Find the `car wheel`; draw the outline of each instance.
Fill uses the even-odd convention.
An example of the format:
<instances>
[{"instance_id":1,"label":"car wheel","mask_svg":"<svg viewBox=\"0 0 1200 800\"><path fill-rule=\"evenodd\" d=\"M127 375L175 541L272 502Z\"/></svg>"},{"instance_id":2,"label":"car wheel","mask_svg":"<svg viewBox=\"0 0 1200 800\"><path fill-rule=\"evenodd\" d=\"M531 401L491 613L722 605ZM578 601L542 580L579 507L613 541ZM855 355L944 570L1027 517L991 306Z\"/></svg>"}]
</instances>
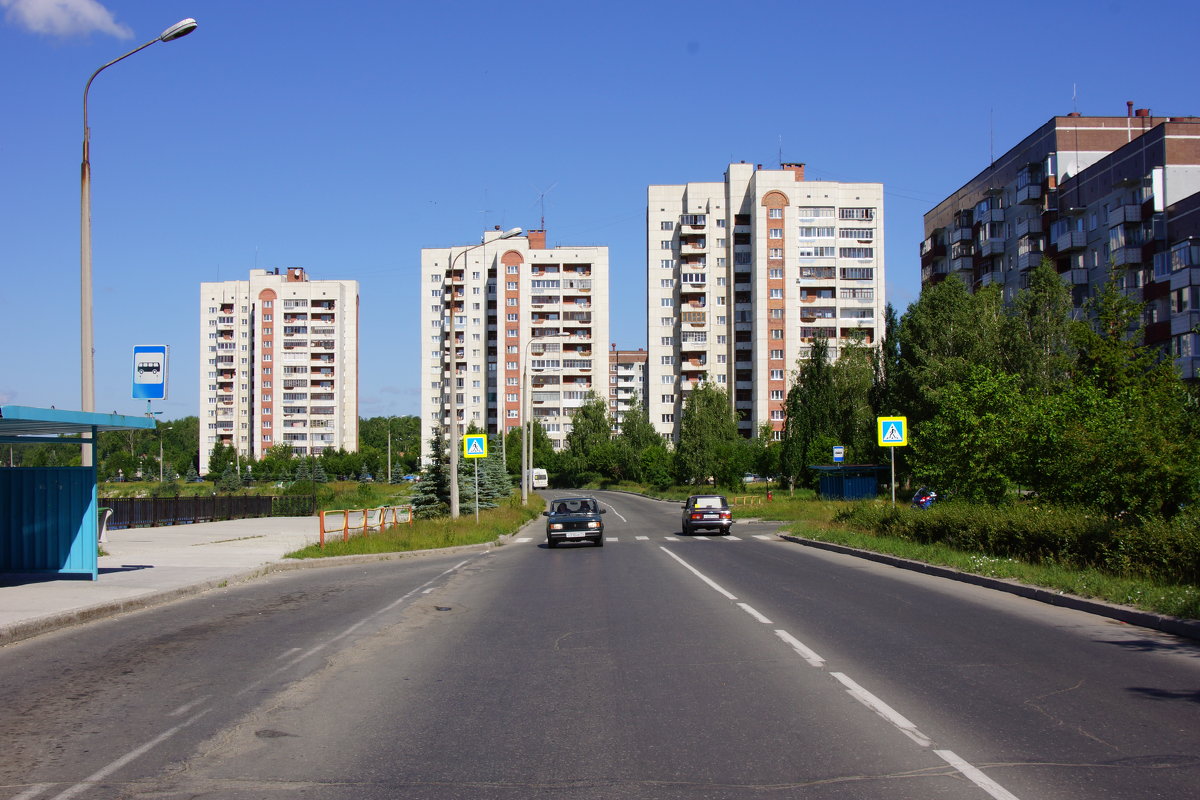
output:
<instances>
[{"instance_id":1,"label":"car wheel","mask_svg":"<svg viewBox=\"0 0 1200 800\"><path fill-rule=\"evenodd\" d=\"M557 544L557 542L556 541L552 539L548 539L547 542L547 547L550 548L555 548Z\"/></svg>"},{"instance_id":2,"label":"car wheel","mask_svg":"<svg viewBox=\"0 0 1200 800\"><path fill-rule=\"evenodd\" d=\"M602 536L595 539L595 545L601 547L604 545L604 541Z\"/></svg>"}]
</instances>

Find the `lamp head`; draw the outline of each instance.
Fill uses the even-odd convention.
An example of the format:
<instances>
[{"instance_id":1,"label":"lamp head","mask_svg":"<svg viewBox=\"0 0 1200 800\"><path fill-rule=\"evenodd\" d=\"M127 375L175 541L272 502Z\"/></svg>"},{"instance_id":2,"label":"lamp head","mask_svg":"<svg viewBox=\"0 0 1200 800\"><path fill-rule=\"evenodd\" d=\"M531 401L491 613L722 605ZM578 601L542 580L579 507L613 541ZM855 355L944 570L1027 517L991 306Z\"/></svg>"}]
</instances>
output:
<instances>
[{"instance_id":1,"label":"lamp head","mask_svg":"<svg viewBox=\"0 0 1200 800\"><path fill-rule=\"evenodd\" d=\"M196 20L192 18L187 18L171 26L162 32L158 38L161 42L169 42L187 35L193 32L197 26Z\"/></svg>"},{"instance_id":2,"label":"lamp head","mask_svg":"<svg viewBox=\"0 0 1200 800\"><path fill-rule=\"evenodd\" d=\"M501 239L508 239L514 237L518 235L522 232L522 228L516 227L502 233L498 238Z\"/></svg>"}]
</instances>

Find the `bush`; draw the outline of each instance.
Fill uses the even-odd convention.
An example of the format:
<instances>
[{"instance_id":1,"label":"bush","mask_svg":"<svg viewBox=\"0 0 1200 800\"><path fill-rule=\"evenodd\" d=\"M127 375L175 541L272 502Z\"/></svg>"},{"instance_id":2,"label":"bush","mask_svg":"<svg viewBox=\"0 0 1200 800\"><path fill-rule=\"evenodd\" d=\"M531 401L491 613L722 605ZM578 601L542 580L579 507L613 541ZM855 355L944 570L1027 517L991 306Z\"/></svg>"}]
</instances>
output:
<instances>
[{"instance_id":1,"label":"bush","mask_svg":"<svg viewBox=\"0 0 1200 800\"><path fill-rule=\"evenodd\" d=\"M923 511L873 501L855 504L835 515L835 520L865 530L923 544L940 544L1002 558L1013 558L1036 564L1056 564L1073 568L1094 568L1117 576L1154 578L1159 580L1200 584L1200 514L1193 512L1168 520L1117 520L1091 511L1020 504L1005 508L950 502L941 503Z\"/></svg>"}]
</instances>

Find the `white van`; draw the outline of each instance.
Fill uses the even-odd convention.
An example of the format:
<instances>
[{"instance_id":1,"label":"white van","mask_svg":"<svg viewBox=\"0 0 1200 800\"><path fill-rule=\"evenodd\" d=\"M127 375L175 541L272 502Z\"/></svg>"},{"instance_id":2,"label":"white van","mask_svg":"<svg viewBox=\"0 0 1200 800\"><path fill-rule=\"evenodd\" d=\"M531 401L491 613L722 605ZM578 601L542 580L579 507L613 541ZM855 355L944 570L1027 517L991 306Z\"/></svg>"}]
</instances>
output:
<instances>
[{"instance_id":1,"label":"white van","mask_svg":"<svg viewBox=\"0 0 1200 800\"><path fill-rule=\"evenodd\" d=\"M530 475L530 482L533 489L548 488L548 475L546 469L534 468L529 471Z\"/></svg>"}]
</instances>

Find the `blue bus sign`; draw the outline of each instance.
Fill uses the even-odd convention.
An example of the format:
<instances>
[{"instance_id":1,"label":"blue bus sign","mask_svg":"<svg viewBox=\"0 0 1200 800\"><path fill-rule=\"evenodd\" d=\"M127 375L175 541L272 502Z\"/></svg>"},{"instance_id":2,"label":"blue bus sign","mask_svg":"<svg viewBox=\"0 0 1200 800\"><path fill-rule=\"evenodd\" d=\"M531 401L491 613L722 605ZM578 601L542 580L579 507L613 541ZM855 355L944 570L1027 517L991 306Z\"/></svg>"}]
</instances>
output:
<instances>
[{"instance_id":1,"label":"blue bus sign","mask_svg":"<svg viewBox=\"0 0 1200 800\"><path fill-rule=\"evenodd\" d=\"M832 450L832 455L834 463L839 463L844 461L844 454L845 450L844 446L834 446Z\"/></svg>"},{"instance_id":2,"label":"blue bus sign","mask_svg":"<svg viewBox=\"0 0 1200 800\"><path fill-rule=\"evenodd\" d=\"M167 399L167 382L169 346L160 345L134 346L133 351L132 382L132 399Z\"/></svg>"}]
</instances>

